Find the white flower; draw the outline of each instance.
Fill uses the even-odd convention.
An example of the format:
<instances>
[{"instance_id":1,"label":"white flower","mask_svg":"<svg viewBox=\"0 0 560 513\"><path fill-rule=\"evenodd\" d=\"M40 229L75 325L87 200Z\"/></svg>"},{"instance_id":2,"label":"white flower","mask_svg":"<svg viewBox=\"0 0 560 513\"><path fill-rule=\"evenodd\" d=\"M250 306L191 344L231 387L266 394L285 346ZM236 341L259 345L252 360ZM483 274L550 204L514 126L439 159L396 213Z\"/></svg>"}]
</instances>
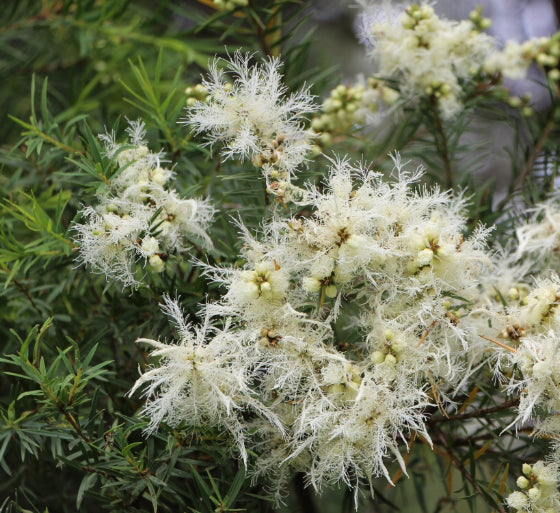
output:
<instances>
[{"instance_id":1,"label":"white flower","mask_svg":"<svg viewBox=\"0 0 560 513\"><path fill-rule=\"evenodd\" d=\"M159 244L158 240L154 237L145 237L141 245L141 250L145 256L150 257L156 254L159 250Z\"/></svg>"},{"instance_id":2,"label":"white flower","mask_svg":"<svg viewBox=\"0 0 560 513\"><path fill-rule=\"evenodd\" d=\"M107 154L116 161L119 172L108 186L106 191L98 195L99 204L95 207L85 207L81 213L86 222L74 224L74 229L77 234L75 239L79 246L78 261L90 266L92 270L106 275L108 279L119 281L125 286L138 287L140 283L136 276L136 263L148 264L153 272L160 273L165 269L165 260L171 253L185 253L191 248L190 239L194 239L204 247L209 248L212 244L207 231L215 210L205 200L181 199L176 191L164 189L164 184L174 175L172 171L161 167L163 153L152 154L145 144L144 123L134 121L127 131L134 147L121 150L125 145L116 143L114 134L106 134L100 137L105 141Z\"/></svg>"},{"instance_id":3,"label":"white flower","mask_svg":"<svg viewBox=\"0 0 560 513\"><path fill-rule=\"evenodd\" d=\"M225 158L239 157L243 159L250 158L257 167L262 168L271 192L283 196L293 173L312 149L311 138L313 134L304 127L305 115L317 109L307 89L287 95L287 88L282 83L278 60L270 58L261 65L250 66L251 55L236 52L229 61L218 59L214 61L210 69L210 76L202 82L208 93L204 100L189 107L185 123L193 126L197 133L205 133L209 144L220 143L224 145L223 154ZM285 183L278 192L278 182Z\"/></svg>"},{"instance_id":4,"label":"white flower","mask_svg":"<svg viewBox=\"0 0 560 513\"><path fill-rule=\"evenodd\" d=\"M269 475L274 467L280 483L285 482L287 471L303 471L314 487L342 481L357 489L361 480L381 475L390 480L387 462L393 458L405 469L401 452L404 440L415 430L428 439L423 418L430 400L424 391L429 388L444 397L459 386L474 364L469 351L478 340L472 324L460 321L478 292L478 275L488 259L483 247L487 231L479 228L471 237L464 237L463 197L415 187L423 171L407 172L397 156L390 182L363 166L352 166L348 160L333 161L323 184L306 186L305 215L283 217L280 210L264 221L259 234L253 234L239 222L243 244L238 267L206 266L205 274L228 290L221 299L203 306L203 317L226 327L221 331L214 330L196 345L188 333L181 348L151 341L166 359L140 379L153 384L147 413L174 423L193 418L230 431L242 446L263 455L264 463L254 472ZM353 338L347 342L343 339L348 328ZM180 393L171 383L183 383Z\"/></svg>"},{"instance_id":5,"label":"white flower","mask_svg":"<svg viewBox=\"0 0 560 513\"><path fill-rule=\"evenodd\" d=\"M558 198L554 197L552 200L538 205L533 209L529 211L531 218L519 226L516 231L516 235L519 242L516 254L518 258L525 258L533 260L533 266L544 270L548 268L560 269L559 265L560 233L560 206Z\"/></svg>"},{"instance_id":6,"label":"white flower","mask_svg":"<svg viewBox=\"0 0 560 513\"><path fill-rule=\"evenodd\" d=\"M194 427L201 427L208 424L226 429L236 441L243 459L247 457L244 442L244 430L242 413L245 408L254 408L278 426L275 416L254 398L248 384L252 377L246 373L244 368L233 365L239 345L227 331L219 331L210 327L208 318L201 327L194 327L187 322L177 302L165 296L163 309L172 319L181 337L177 343L169 344L149 339L140 339L136 342L147 344L155 349L150 356L159 358L158 365L148 369L137 381L129 394L133 394L137 389L144 388L143 395L148 398L143 413L151 419L147 430L152 431L163 421L174 427L182 422Z\"/></svg>"},{"instance_id":7,"label":"white flower","mask_svg":"<svg viewBox=\"0 0 560 513\"><path fill-rule=\"evenodd\" d=\"M522 379L512 380L509 387L511 391L519 391L521 395L517 421L525 422L530 418L536 416L535 411L538 409L553 413L560 411L560 390L557 385L560 379L560 344L558 340L558 331L550 331L548 334L535 337L524 336L521 340L521 345L517 348L517 352L511 355L511 361L518 366L522 374Z\"/></svg>"},{"instance_id":8,"label":"white flower","mask_svg":"<svg viewBox=\"0 0 560 513\"><path fill-rule=\"evenodd\" d=\"M398 16L391 10L391 14L375 17L370 16L374 6L367 8L368 27L372 44L371 55L378 67L379 76L397 80L402 95L414 101L424 97L431 96L437 104L443 117L449 119L461 109L463 83L472 79L484 64L487 57L494 49L495 44L492 38L480 32L472 21L451 21L437 16L433 8L425 3L409 6ZM389 12L386 7L383 12Z\"/></svg>"},{"instance_id":9,"label":"white flower","mask_svg":"<svg viewBox=\"0 0 560 513\"><path fill-rule=\"evenodd\" d=\"M517 481L518 486L525 491L514 491L505 499L508 506L517 512L534 513L553 513L559 510L560 506L560 494L558 488L560 475L557 463L551 462L545 462L541 460L532 465L524 464L523 469L525 476L520 476Z\"/></svg>"},{"instance_id":10,"label":"white flower","mask_svg":"<svg viewBox=\"0 0 560 513\"><path fill-rule=\"evenodd\" d=\"M520 79L526 76L530 62L526 57L526 50L523 45L515 41L508 41L505 46L504 50L500 52L496 51L488 55L484 64L485 71L492 74L499 73L508 78L515 79Z\"/></svg>"}]
</instances>

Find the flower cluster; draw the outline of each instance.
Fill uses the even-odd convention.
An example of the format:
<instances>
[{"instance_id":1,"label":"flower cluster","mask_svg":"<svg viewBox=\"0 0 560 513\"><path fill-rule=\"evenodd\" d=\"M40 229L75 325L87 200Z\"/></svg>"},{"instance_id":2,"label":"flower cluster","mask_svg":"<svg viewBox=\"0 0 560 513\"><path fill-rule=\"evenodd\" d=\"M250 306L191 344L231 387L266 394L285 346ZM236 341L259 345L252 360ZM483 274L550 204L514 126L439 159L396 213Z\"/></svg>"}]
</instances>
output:
<instances>
[{"instance_id":1,"label":"flower cluster","mask_svg":"<svg viewBox=\"0 0 560 513\"><path fill-rule=\"evenodd\" d=\"M518 256L540 250L553 254L557 246L556 234L542 221L518 229L520 254L507 247L491 255L484 246L490 230L478 226L466 237L465 200L460 194L422 187L423 169L409 171L396 154L390 177L344 159L333 159L322 183L297 188L289 181L312 147L312 132L304 127L304 114L314 109L307 91L286 97L275 59L251 68L248 55L237 53L221 70L214 61L210 78L190 94L188 122L212 144L221 143L225 157L250 158L266 177L268 189L283 201L293 200L299 211L273 209L256 235L239 222L243 246L235 267L206 265L204 275L226 289L221 298L201 306L202 328L193 327L184 320L178 302L166 299L165 311L173 318L181 337L176 344L141 338L161 360L142 375L133 390L144 389L151 431L162 421L195 429L208 425L229 433L246 463L250 452L259 456L250 472L272 479L279 495L291 472L302 472L315 488L341 481L357 490L360 483L382 475L391 483L387 460L395 460L405 472L403 453L414 435L431 443L425 420L429 407L451 408L454 393L463 391L469 377L482 368L504 385L503 392L519 395L519 411L511 426L532 422L536 433L559 438L560 383L560 278L551 273L530 282L531 262ZM311 125L325 134L362 122L381 100L388 104L402 98L430 97L446 118L457 111L465 82L487 78L483 66L494 47L493 41L479 31L487 24L479 13L460 23L439 19L428 5L414 5L397 17L387 16L373 25L374 49L383 74L394 79L398 91L376 79L360 85L337 87ZM545 481L553 466L535 465L525 492L511 494L508 504L519 511L537 511L556 500L556 483ZM547 222L554 218L552 202L542 209Z\"/></svg>"},{"instance_id":2,"label":"flower cluster","mask_svg":"<svg viewBox=\"0 0 560 513\"><path fill-rule=\"evenodd\" d=\"M525 77L530 64L535 63L545 70L547 76L551 81L556 83L560 81L560 71L558 67L560 60L560 33L549 37L533 38L523 43L519 43L515 41L508 41L502 52L494 52L488 57L485 63L485 71L492 73L499 73L506 77L516 79Z\"/></svg>"},{"instance_id":3,"label":"flower cluster","mask_svg":"<svg viewBox=\"0 0 560 513\"><path fill-rule=\"evenodd\" d=\"M517 368L519 372L509 375L509 391L518 393L520 397L519 412L516 422L522 424L531 419L537 432L560 435L560 427L553 417L548 416L560 410L560 391L557 384L560 380L560 368L559 364L560 348L558 341L560 330L560 312L558 308L560 301L560 279L554 274L549 277L539 279L532 288L524 290L518 287L511 290L507 312L494 316L494 329L500 332L491 335L502 340L502 366L508 369ZM503 380L502 372L498 370L498 374Z\"/></svg>"},{"instance_id":4,"label":"flower cluster","mask_svg":"<svg viewBox=\"0 0 560 513\"><path fill-rule=\"evenodd\" d=\"M313 148L312 142L313 134L304 126L305 114L315 110L312 96L305 90L286 96L286 88L282 83L278 60L272 58L260 65L249 66L251 55L237 52L230 61L217 60L211 66L209 78L202 82L208 94L204 101L196 102L189 108L186 122L199 133L204 132L210 145L219 142L224 146L223 152L224 158L250 158L255 166L261 169L267 181L268 191L282 199L290 200L295 190L291 184L291 176Z\"/></svg>"},{"instance_id":5,"label":"flower cluster","mask_svg":"<svg viewBox=\"0 0 560 513\"><path fill-rule=\"evenodd\" d=\"M560 344L560 277L546 266L551 263L550 247L538 248L538 241L534 239L535 247L531 244L522 244L522 236L515 251L510 248L495 254L493 268L482 280L484 284L475 306L464 321L472 326L474 333L495 344L494 350L488 355L488 347L474 348L484 352L478 357L473 354L473 359L494 364L494 374L497 382L503 383L505 391L519 400L517 415L506 429L513 425L521 428L531 425L533 436L540 436L553 440L560 439L560 423L557 418L560 407ZM515 512L546 513L557 511L560 506L558 466L560 462L560 455L557 450L549 456L547 464L541 461L532 466L525 464L523 468L524 475L517 480L517 485L524 491L516 491L508 496L506 502ZM542 233L541 228L524 230L526 226L520 228L517 233L523 235L529 230L537 237L543 236L541 244L552 235ZM534 251L546 258L538 261L528 258Z\"/></svg>"},{"instance_id":6,"label":"flower cluster","mask_svg":"<svg viewBox=\"0 0 560 513\"><path fill-rule=\"evenodd\" d=\"M523 464L523 475L519 476L517 480L517 486L522 490L512 492L506 499L508 506L515 510L516 513L554 513L560 510L560 493L557 488L560 482L560 472L557 464L539 461L533 465Z\"/></svg>"},{"instance_id":7,"label":"flower cluster","mask_svg":"<svg viewBox=\"0 0 560 513\"><path fill-rule=\"evenodd\" d=\"M127 131L131 139L126 144L116 143L113 133L100 136L105 143L108 157L114 161L117 169L104 191L98 195L99 204L94 207L88 206L81 211L84 222L75 224L73 229L77 232L75 239L79 247L78 262L91 266L92 270L106 275L108 279L119 281L125 286L137 286L141 283L136 279L136 263L147 264L152 272L159 273L165 269L166 261L171 254L187 252L191 246L190 237L208 249L212 243L206 232L214 211L207 201L181 198L175 190L164 187L174 174L170 169L162 167L163 155L151 153L145 143L144 123L133 121Z\"/></svg>"},{"instance_id":8,"label":"flower cluster","mask_svg":"<svg viewBox=\"0 0 560 513\"><path fill-rule=\"evenodd\" d=\"M192 106L206 99L208 94L206 87L201 84L195 84L197 85L187 87L185 90L185 93L187 97L186 103L188 107Z\"/></svg>"},{"instance_id":9,"label":"flower cluster","mask_svg":"<svg viewBox=\"0 0 560 513\"><path fill-rule=\"evenodd\" d=\"M371 122L374 117L379 114L380 109L392 106L399 100L398 92L381 81L373 78L365 80L359 80L355 84L346 86L341 84L331 91L330 95L324 102L321 109L322 113L312 119L312 128L321 133L320 140L324 145L329 142L332 133L346 132L356 125L363 125L367 122Z\"/></svg>"},{"instance_id":10,"label":"flower cluster","mask_svg":"<svg viewBox=\"0 0 560 513\"><path fill-rule=\"evenodd\" d=\"M373 20L369 28L374 42L370 53L378 67L379 76L396 80L403 96L411 100L428 97L434 101L444 118L449 118L460 110L463 93L463 84L477 75L494 47L493 39L480 31L480 23L470 20L466 20L458 22L446 20L437 16L432 7L426 4L414 4L401 13L388 16Z\"/></svg>"},{"instance_id":11,"label":"flower cluster","mask_svg":"<svg viewBox=\"0 0 560 513\"><path fill-rule=\"evenodd\" d=\"M256 462L255 474L266 475L279 468L278 480L293 468L306 472L309 480L316 488L341 480L356 488L360 480L382 475L391 480L384 460L391 455L404 467L399 445L414 431L429 439L424 423L425 408L435 400L424 391L429 383L439 399L461 382L461 365L468 343L468 326L462 327L459 320L467 299L450 302L450 297L470 298L475 294L478 275L488 260L483 248L486 231L481 229L470 238L464 238L463 200L448 193L414 189L423 172L407 172L397 157L393 182L387 183L381 174L335 160L322 187L307 185L307 207L312 213L303 217L273 217L257 239L244 228L243 267L207 267L206 274L228 288L221 300L204 305L204 317L225 326L193 341L193 335L184 335L178 346L148 341L165 360L142 376L136 386L147 385L148 409L154 427L159 421L185 422L194 427L205 423L230 430L242 453L265 451L266 457ZM363 338L348 343L335 327L341 318L357 327ZM207 395L213 395L197 411L196 403ZM251 423L244 421L244 411L253 411ZM348 304L353 312L341 315Z\"/></svg>"}]
</instances>

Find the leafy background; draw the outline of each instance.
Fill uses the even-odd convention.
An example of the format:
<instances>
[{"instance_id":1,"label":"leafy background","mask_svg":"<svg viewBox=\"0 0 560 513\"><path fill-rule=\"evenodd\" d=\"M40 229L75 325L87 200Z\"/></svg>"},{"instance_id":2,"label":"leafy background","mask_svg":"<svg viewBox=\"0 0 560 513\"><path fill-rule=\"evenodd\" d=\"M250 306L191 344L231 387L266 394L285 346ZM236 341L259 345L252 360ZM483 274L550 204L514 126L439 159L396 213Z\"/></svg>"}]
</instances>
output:
<instances>
[{"instance_id":1,"label":"leafy background","mask_svg":"<svg viewBox=\"0 0 560 513\"><path fill-rule=\"evenodd\" d=\"M267 211L262 179L256 186L254 172L236 163L223 167L193 140L187 129L179 124L187 97L185 88L198 83L210 60L238 48L283 58L286 82L293 91L307 83L321 97L340 79L336 57L315 39L317 12L311 3L294 0L251 2L248 7L227 13L214 9L211 1L5 0L0 11L0 222L0 333L4 342L0 362L0 510L8 512L133 511L276 511L263 483L252 483L229 451L225 434L209 430L192 435L181 429L162 428L148 439L142 434L147 422L137 415L142 399L126 395L146 362L146 354L133 343L139 336L171 339L173 335L157 304L166 290L177 294L193 320L197 317L196 304L221 293L218 287L208 285L197 268L185 261L174 261L174 272L147 277L149 286L132 293L107 284L104 278L75 267L71 224L83 204L89 204L112 171L95 135L108 129L121 134L127 119L144 118L152 151L163 149L178 172L176 188L186 195L210 195L221 209L212 232L217 248L205 257L215 262L230 262L238 245L232 210L255 228ZM375 484L377 498L361 497L360 511L490 511L461 473L452 469L449 455L439 455L420 443L408 462L410 478L389 490L383 480ZM496 503L508 487L509 462L518 464L518 453L541 450L502 436L498 413L490 429L477 423L451 422L441 431L445 443L453 444L461 461L485 490L499 490L487 500ZM407 158L424 159L436 180L445 175L444 162L433 146L438 137L433 125L422 131L412 111L395 126L379 134L353 135L337 142L336 148L386 166L388 151L401 147ZM552 156L557 149L549 136L559 111L552 109L510 126L513 182L528 163L544 170L525 193L533 203L553 187L557 168L536 160L537 150ZM354 510L350 491L343 489L327 490L320 498L296 475L282 511L333 512ZM494 222L502 212L493 208L495 184L479 181L470 211L472 222ZM468 118L461 118L450 129L450 151L458 170L474 167L472 158L466 158ZM489 124L502 120L499 108L478 112ZM459 186L473 185L478 178L466 172L457 172ZM321 175L325 161L310 166L304 176L312 179ZM495 237L506 236L509 217L503 215ZM328 24L319 31L333 40ZM491 406L493 390L482 390ZM473 162L479 166L485 150ZM493 465L497 455L504 464Z\"/></svg>"}]
</instances>

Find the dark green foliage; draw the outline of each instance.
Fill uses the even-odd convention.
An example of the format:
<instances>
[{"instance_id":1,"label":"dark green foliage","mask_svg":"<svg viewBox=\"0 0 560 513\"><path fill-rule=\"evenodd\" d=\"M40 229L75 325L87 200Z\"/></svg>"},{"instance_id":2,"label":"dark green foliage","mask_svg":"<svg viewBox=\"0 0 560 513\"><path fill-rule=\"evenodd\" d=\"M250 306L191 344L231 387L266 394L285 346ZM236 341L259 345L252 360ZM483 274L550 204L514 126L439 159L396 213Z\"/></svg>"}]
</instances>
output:
<instances>
[{"instance_id":1,"label":"dark green foliage","mask_svg":"<svg viewBox=\"0 0 560 513\"><path fill-rule=\"evenodd\" d=\"M140 337L170 339L173 335L158 306L164 293L180 296L189 317L196 321L200 302L220 296L219 287L209 286L198 267L176 256L163 275L147 275L146 284L133 293L106 282L105 278L76 267L73 225L83 205L91 205L117 172L96 134L113 130L121 141L126 119L146 121L150 149L164 152L177 174L176 188L185 196L211 197L218 211L211 235L216 247L208 254L196 254L198 260L234 264L239 243L234 218L239 216L255 231L268 211L264 180L251 164L232 161L226 166L181 124L186 98L185 87L195 84L211 59L241 47L261 55L282 56L287 83L293 91L307 83L320 95L333 80L332 69L320 69L307 59L313 40L310 2L259 0L233 12L218 12L205 1L55 0L5 0L0 9L0 182L0 332L3 342L0 361L0 512L155 511L206 513L236 511L262 512L277 510L262 482L253 484L227 448L226 434L208 430L195 435L164 426L148 437L144 432L148 422L138 415L143 399L126 395L147 364L145 351L133 342ZM387 152L401 149L404 157L424 161L432 171L428 181L463 188L471 195L470 227L498 222L495 238L502 243L510 237L514 215L504 212L507 201L495 201L495 183L479 183L471 170L479 167L482 159L462 139L476 111L515 127L512 146L513 178L507 200L523 186L523 197L532 205L551 193L558 173L558 105L527 120L504 115L497 105L474 98L460 118L444 125L428 104L405 110L397 129L374 136L354 133L332 147L372 161L383 171L392 168ZM463 497L472 512L499 506L505 492L508 468L536 455L538 446L497 435L511 417L498 411L464 434L460 423L442 418L433 408L443 453L432 454L419 439L407 465L411 480L388 492L385 481L374 482L376 511L429 511L436 503L439 511ZM322 500L295 480L284 511L298 511L307 496L326 512L353 511L352 495L345 489L330 490ZM454 469L444 441L485 493L482 501L466 477ZM481 384L476 409L489 408L505 399ZM430 496L430 482L443 480L452 472L455 493L437 489L439 503ZM322 178L327 160L312 162L297 180ZM360 497L360 511L371 511L371 499ZM489 440L493 442L484 453L477 453ZM487 374L475 382L492 383Z\"/></svg>"}]
</instances>

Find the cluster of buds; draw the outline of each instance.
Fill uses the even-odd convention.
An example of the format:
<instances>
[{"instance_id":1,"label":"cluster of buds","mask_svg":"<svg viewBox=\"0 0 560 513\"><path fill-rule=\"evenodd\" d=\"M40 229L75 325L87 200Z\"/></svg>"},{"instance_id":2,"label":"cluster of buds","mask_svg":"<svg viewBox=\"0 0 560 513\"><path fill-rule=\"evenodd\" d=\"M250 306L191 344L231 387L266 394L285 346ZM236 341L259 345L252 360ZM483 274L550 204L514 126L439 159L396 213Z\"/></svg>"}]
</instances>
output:
<instances>
[{"instance_id":1,"label":"cluster of buds","mask_svg":"<svg viewBox=\"0 0 560 513\"><path fill-rule=\"evenodd\" d=\"M479 11L472 13L471 20L455 21L447 20L438 16L430 4L414 4L406 9L400 16L393 15L372 24L370 32L376 43L370 52L378 67L379 76L396 81L399 88L400 96L415 102L427 99L436 106L443 118L450 119L460 111L465 97L465 86L473 83L487 57L494 49L495 44L491 37L481 31L489 24Z\"/></svg>"},{"instance_id":2,"label":"cluster of buds","mask_svg":"<svg viewBox=\"0 0 560 513\"><path fill-rule=\"evenodd\" d=\"M422 229L418 229L413 232L410 238L409 244L412 251L412 258L407 265L408 271L413 274L418 273L429 267L433 272L437 272L444 263L452 261L456 253L460 252L461 238L457 238L445 240L440 231L442 227L442 219L438 216L434 216L432 220Z\"/></svg>"},{"instance_id":3,"label":"cluster of buds","mask_svg":"<svg viewBox=\"0 0 560 513\"><path fill-rule=\"evenodd\" d=\"M265 346L269 346L276 347L282 338L275 329L271 329L263 328L260 333L261 335L261 343Z\"/></svg>"},{"instance_id":4,"label":"cluster of buds","mask_svg":"<svg viewBox=\"0 0 560 513\"><path fill-rule=\"evenodd\" d=\"M195 84L197 85L187 87L185 91L187 97L186 104L188 108L194 105L198 102L205 100L208 94L207 88L202 84Z\"/></svg>"},{"instance_id":5,"label":"cluster of buds","mask_svg":"<svg viewBox=\"0 0 560 513\"><path fill-rule=\"evenodd\" d=\"M473 24L476 29L480 31L488 30L491 25L491 19L483 16L483 10L481 5L480 5L469 14L469 19Z\"/></svg>"},{"instance_id":6,"label":"cluster of buds","mask_svg":"<svg viewBox=\"0 0 560 513\"><path fill-rule=\"evenodd\" d=\"M487 73L500 75L512 79L524 78L530 65L535 63L542 68L550 82L557 84L560 80L560 32L550 37L533 38L521 43L514 41L508 41L502 52L495 52L489 56L484 64L484 69ZM512 98L510 102L515 107L523 107L524 100Z\"/></svg>"},{"instance_id":7,"label":"cluster of buds","mask_svg":"<svg viewBox=\"0 0 560 513\"><path fill-rule=\"evenodd\" d=\"M349 362L331 362L322 370L322 384L326 387L326 391L329 396L341 399L344 401L350 401L355 399L358 394L362 379L361 375L362 371L358 366Z\"/></svg>"},{"instance_id":8,"label":"cluster of buds","mask_svg":"<svg viewBox=\"0 0 560 513\"><path fill-rule=\"evenodd\" d=\"M247 7L250 1L246 0L214 0L214 5L218 10L223 11L230 11L235 9L239 7Z\"/></svg>"},{"instance_id":9,"label":"cluster of buds","mask_svg":"<svg viewBox=\"0 0 560 513\"><path fill-rule=\"evenodd\" d=\"M560 505L558 490L558 470L554 464L545 464L542 460L532 465L525 463L522 468L523 475L519 476L516 482L518 487L523 491L515 491L506 498L507 505L517 512L532 512L553 513L557 512Z\"/></svg>"},{"instance_id":10,"label":"cluster of buds","mask_svg":"<svg viewBox=\"0 0 560 513\"><path fill-rule=\"evenodd\" d=\"M507 101L509 105L513 108L520 110L522 115L526 117L532 116L534 112L532 107L530 105L532 98L531 94L528 92L520 97L516 96L512 96L508 97Z\"/></svg>"},{"instance_id":11,"label":"cluster of buds","mask_svg":"<svg viewBox=\"0 0 560 513\"><path fill-rule=\"evenodd\" d=\"M312 119L312 128L321 133L320 142L328 145L331 141L331 133L345 132L355 125L363 125L367 120L368 116L378 112L382 103L391 107L399 98L398 92L387 85L382 81L369 77L366 82L361 82L351 85L340 84L331 91L330 95L325 101L322 108L323 112Z\"/></svg>"},{"instance_id":12,"label":"cluster of buds","mask_svg":"<svg viewBox=\"0 0 560 513\"><path fill-rule=\"evenodd\" d=\"M252 308L256 302L263 303L275 303L283 299L289 284L289 282L285 272L276 262L268 260L263 260L255 263L252 269L248 269L237 271L238 280L237 278L230 289L230 295L242 306L248 308Z\"/></svg>"},{"instance_id":13,"label":"cluster of buds","mask_svg":"<svg viewBox=\"0 0 560 513\"><path fill-rule=\"evenodd\" d=\"M433 14L433 10L430 6L426 5L414 4L408 7L407 7L405 11L407 16L403 21L403 27L407 29L413 30L419 25L421 21L425 20L429 20Z\"/></svg>"},{"instance_id":14,"label":"cluster of buds","mask_svg":"<svg viewBox=\"0 0 560 513\"><path fill-rule=\"evenodd\" d=\"M559 67L560 61L560 32L550 37L544 37L536 39L531 39L522 45L524 56L529 60L535 62L544 69L550 81L557 83L560 81L560 71Z\"/></svg>"},{"instance_id":15,"label":"cluster of buds","mask_svg":"<svg viewBox=\"0 0 560 513\"><path fill-rule=\"evenodd\" d=\"M395 335L393 331L389 329L386 329L383 334L384 341L382 350L376 350L371 355L371 359L374 364L379 364L383 363L391 367L397 364L401 360L403 351L405 350L408 344L404 338L399 335Z\"/></svg>"}]
</instances>

